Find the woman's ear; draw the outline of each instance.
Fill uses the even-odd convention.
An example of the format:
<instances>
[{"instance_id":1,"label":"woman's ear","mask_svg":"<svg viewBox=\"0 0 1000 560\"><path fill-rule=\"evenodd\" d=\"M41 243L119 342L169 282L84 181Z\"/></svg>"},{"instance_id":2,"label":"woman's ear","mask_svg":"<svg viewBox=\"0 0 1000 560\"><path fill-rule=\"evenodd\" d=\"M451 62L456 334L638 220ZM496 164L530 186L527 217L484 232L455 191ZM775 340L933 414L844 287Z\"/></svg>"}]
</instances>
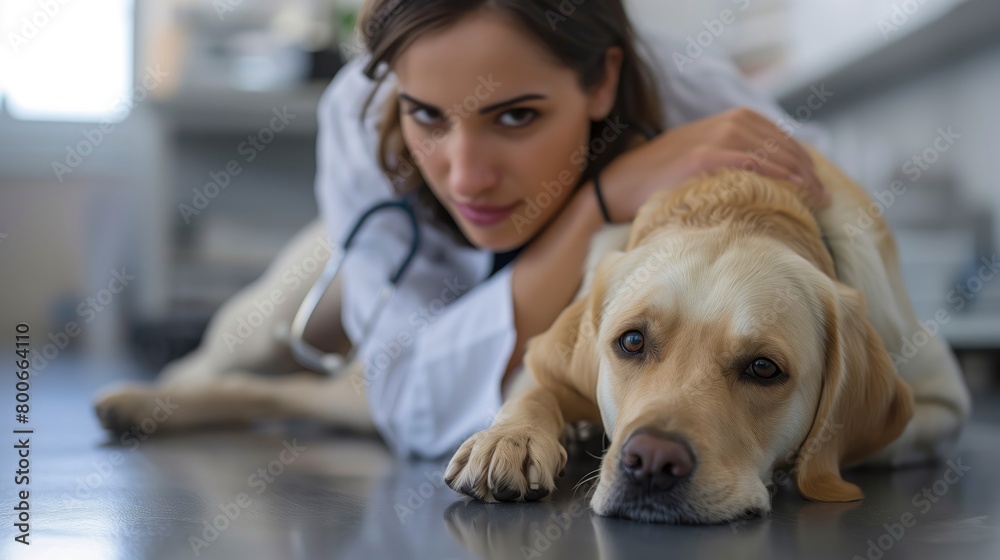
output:
<instances>
[{"instance_id":1,"label":"woman's ear","mask_svg":"<svg viewBox=\"0 0 1000 560\"><path fill-rule=\"evenodd\" d=\"M617 46L612 46L606 51L604 59L604 79L593 87L588 96L588 115L591 121L601 121L608 117L614 106L617 96L618 86L620 81L621 71L624 59L624 52L622 48Z\"/></svg>"},{"instance_id":2,"label":"woman's ear","mask_svg":"<svg viewBox=\"0 0 1000 560\"><path fill-rule=\"evenodd\" d=\"M879 334L868 320L863 296L859 291L837 282L836 288L825 302L825 318L827 339L826 358L818 408L809 434L800 449L796 464L796 485L801 495L810 501L841 502L862 499L864 495L859 488L841 478L840 467L857 463L873 455L898 437L912 417L913 399L911 389L896 372Z\"/></svg>"}]
</instances>

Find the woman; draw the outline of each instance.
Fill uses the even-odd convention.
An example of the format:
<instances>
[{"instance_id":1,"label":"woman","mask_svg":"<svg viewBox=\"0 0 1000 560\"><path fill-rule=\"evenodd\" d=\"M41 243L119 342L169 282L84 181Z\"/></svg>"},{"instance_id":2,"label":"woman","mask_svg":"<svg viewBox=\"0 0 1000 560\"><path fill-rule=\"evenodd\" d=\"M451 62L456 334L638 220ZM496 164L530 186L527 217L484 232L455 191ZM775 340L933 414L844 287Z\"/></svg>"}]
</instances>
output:
<instances>
[{"instance_id":1,"label":"woman","mask_svg":"<svg viewBox=\"0 0 1000 560\"><path fill-rule=\"evenodd\" d=\"M805 152L776 122L794 123L771 102L753 92L725 59L706 54L680 70L671 55L684 49L686 42L645 33L637 39L620 0L574 3L545 0L369 0L358 23L368 52L342 69L321 102L317 192L324 221L332 240L341 239L360 213L377 201L409 194L418 202L423 243L389 308L362 340L373 307L409 243L409 228L399 216L383 215L373 220L343 271L343 325L365 364L364 383L376 427L397 453L440 457L491 422L512 373L519 369L527 340L548 328L578 289L590 237L607 221L627 223L654 192L675 187L690 177L724 167L742 167L803 184L818 207L827 203Z\"/></svg>"}]
</instances>

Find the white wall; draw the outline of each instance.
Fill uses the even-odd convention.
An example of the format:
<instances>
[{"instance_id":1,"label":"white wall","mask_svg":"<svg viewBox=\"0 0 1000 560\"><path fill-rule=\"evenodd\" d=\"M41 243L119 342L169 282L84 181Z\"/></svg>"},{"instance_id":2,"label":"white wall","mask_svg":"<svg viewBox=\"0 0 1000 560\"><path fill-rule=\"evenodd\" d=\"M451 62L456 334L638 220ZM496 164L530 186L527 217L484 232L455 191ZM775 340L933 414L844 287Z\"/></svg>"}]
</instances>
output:
<instances>
[{"instance_id":1,"label":"white wall","mask_svg":"<svg viewBox=\"0 0 1000 560\"><path fill-rule=\"evenodd\" d=\"M627 9L634 21L639 21L666 30L682 34L687 34L698 30L702 19L716 17L725 4L729 4L731 0L709 0L692 2L688 0L626 0Z\"/></svg>"}]
</instances>

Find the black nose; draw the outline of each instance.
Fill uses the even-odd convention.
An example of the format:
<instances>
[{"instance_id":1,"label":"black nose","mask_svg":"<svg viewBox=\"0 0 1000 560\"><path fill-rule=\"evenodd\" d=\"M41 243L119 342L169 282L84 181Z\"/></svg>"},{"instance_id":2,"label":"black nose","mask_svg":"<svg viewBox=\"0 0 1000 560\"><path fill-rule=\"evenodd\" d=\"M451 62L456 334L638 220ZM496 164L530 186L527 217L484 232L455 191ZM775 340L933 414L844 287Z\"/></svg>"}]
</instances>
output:
<instances>
[{"instance_id":1,"label":"black nose","mask_svg":"<svg viewBox=\"0 0 1000 560\"><path fill-rule=\"evenodd\" d=\"M634 481L655 490L668 490L677 482L689 476L694 469L695 459L687 444L679 437L648 429L642 429L633 433L624 445L621 455L621 469Z\"/></svg>"}]
</instances>

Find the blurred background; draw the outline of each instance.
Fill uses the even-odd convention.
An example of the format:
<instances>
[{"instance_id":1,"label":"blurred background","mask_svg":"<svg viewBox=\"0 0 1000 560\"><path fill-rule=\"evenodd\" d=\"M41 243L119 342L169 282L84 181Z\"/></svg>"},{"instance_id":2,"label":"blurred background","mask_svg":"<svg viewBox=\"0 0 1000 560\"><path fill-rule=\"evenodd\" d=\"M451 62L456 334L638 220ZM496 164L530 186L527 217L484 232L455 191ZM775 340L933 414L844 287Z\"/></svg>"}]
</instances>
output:
<instances>
[{"instance_id":1,"label":"blurred background","mask_svg":"<svg viewBox=\"0 0 1000 560\"><path fill-rule=\"evenodd\" d=\"M344 61L359 51L350 29L361 0L99 0L95 2L0 0L0 287L0 314L8 325L31 322L37 348L36 369L69 356L128 357L154 369L195 346L211 314L225 299L259 275L286 241L317 214L314 196L316 106L321 92ZM756 87L775 97L798 122L818 123L828 129L835 161L881 200L871 211L886 214L897 234L906 282L922 319L947 316L940 328L980 384L990 382L1000 344L1000 281L983 262L994 263L1000 243L1000 191L997 180L1000 80L1000 4L995 0L698 0L629 0L635 19L686 38L692 48L720 49L730 54ZM282 128L265 133L277 116Z\"/></svg>"}]
</instances>

